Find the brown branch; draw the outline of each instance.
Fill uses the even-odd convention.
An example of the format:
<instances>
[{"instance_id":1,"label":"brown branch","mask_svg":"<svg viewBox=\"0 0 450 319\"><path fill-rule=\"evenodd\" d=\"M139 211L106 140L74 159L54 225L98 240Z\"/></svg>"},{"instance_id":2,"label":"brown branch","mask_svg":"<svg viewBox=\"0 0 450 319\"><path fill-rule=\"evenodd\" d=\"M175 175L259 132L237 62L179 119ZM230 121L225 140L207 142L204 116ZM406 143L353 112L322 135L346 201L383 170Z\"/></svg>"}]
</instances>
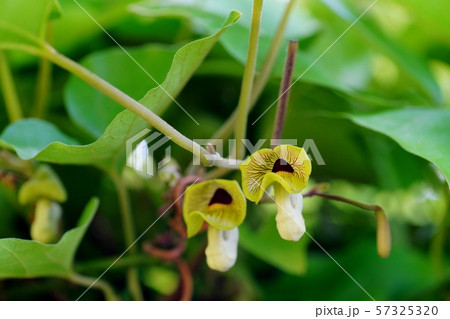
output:
<instances>
[{"instance_id":1,"label":"brown branch","mask_svg":"<svg viewBox=\"0 0 450 319\"><path fill-rule=\"evenodd\" d=\"M304 197L317 196L332 200L343 202L366 210L370 210L375 213L377 228L377 250L380 257L385 258L389 256L391 249L391 236L389 223L384 211L380 206L376 205L367 204L359 202L339 196L326 194L320 192L321 187L323 188L325 184L319 184L309 192L304 195Z\"/></svg>"},{"instance_id":2,"label":"brown branch","mask_svg":"<svg viewBox=\"0 0 450 319\"><path fill-rule=\"evenodd\" d=\"M175 260L175 261L180 273L180 284L181 292L180 301L189 301L192 299L193 289L193 283L192 274L190 269L188 265L183 259L179 258Z\"/></svg>"}]
</instances>

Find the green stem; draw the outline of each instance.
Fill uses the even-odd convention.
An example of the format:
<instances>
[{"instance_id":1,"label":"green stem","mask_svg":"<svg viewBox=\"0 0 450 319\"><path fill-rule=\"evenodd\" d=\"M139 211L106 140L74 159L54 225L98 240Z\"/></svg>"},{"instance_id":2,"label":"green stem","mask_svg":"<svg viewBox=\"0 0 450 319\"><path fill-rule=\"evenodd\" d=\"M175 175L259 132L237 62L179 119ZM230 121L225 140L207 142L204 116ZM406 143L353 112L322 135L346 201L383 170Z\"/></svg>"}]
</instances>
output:
<instances>
[{"instance_id":1,"label":"green stem","mask_svg":"<svg viewBox=\"0 0 450 319\"><path fill-rule=\"evenodd\" d=\"M255 83L254 90L252 98L252 105L255 105L268 81L271 74L279 52L284 39L284 35L288 20L294 6L296 0L290 0L286 7L281 20L278 26L274 37L270 47L267 55L264 61L263 66Z\"/></svg>"},{"instance_id":2,"label":"green stem","mask_svg":"<svg viewBox=\"0 0 450 319\"><path fill-rule=\"evenodd\" d=\"M35 101L34 115L39 118L44 118L46 114L48 105L48 99L51 86L51 74L52 66L50 62L47 58L41 58L39 62L37 78L36 84ZM51 23L47 24L46 37L47 41L51 42L52 34L52 30Z\"/></svg>"},{"instance_id":3,"label":"green stem","mask_svg":"<svg viewBox=\"0 0 450 319\"><path fill-rule=\"evenodd\" d=\"M82 286L95 288L101 290L104 294L106 300L109 301L116 301L120 300L120 299L115 292L113 288L110 284L105 281L102 280L84 276L76 273L72 273L68 278L68 280L76 284L82 285Z\"/></svg>"},{"instance_id":4,"label":"green stem","mask_svg":"<svg viewBox=\"0 0 450 319\"><path fill-rule=\"evenodd\" d=\"M253 0L252 20L250 32L249 48L248 53L246 66L244 72L241 89L241 94L239 100L237 109L238 113L235 129L235 136L236 140L235 153L237 159L242 159L245 155L245 148L242 140L245 140L248 114L251 102L254 77L255 73L258 47L259 33L262 9L263 4L263 0Z\"/></svg>"},{"instance_id":5,"label":"green stem","mask_svg":"<svg viewBox=\"0 0 450 319\"><path fill-rule=\"evenodd\" d=\"M250 109L251 110L255 105L267 83L271 74L283 41L283 38L289 17L295 4L296 0L290 0L284 12L281 20L278 26L270 47L258 76L257 77L253 88ZM238 113L236 109L225 123L224 123L214 135L213 138L222 139L228 138L232 135L237 117Z\"/></svg>"},{"instance_id":6,"label":"green stem","mask_svg":"<svg viewBox=\"0 0 450 319\"><path fill-rule=\"evenodd\" d=\"M4 46L5 48L22 50L32 54L46 58L53 63L61 67L77 76L84 81L143 119L162 133L171 138L172 141L184 149L199 157L205 166L211 165L207 159L208 151L179 132L168 123L143 105L101 78L74 61L62 55L49 45L45 45L43 48L39 48L25 45L15 45L13 46Z\"/></svg>"},{"instance_id":7,"label":"green stem","mask_svg":"<svg viewBox=\"0 0 450 319\"><path fill-rule=\"evenodd\" d=\"M317 190L326 186L326 184L320 184L318 188L314 188L310 191L304 195L304 197L317 196L333 200L347 203L365 210L372 210L375 214L377 226L377 247L378 253L380 257L385 258L389 256L391 248L391 238L390 229L389 225L388 220L383 210L380 206L376 205L372 205L359 202L339 196L321 193Z\"/></svg>"},{"instance_id":8,"label":"green stem","mask_svg":"<svg viewBox=\"0 0 450 319\"><path fill-rule=\"evenodd\" d=\"M123 226L125 242L126 246L130 247L129 251L131 255L137 255L137 249L134 244L135 238L136 240L135 229L130 205L130 201L127 190L124 184L121 180L117 173L112 173L111 176L118 194L118 198ZM128 287L132 295L135 300L143 300L142 290L141 289L138 276L138 270L135 266L129 268L127 272L127 281Z\"/></svg>"},{"instance_id":9,"label":"green stem","mask_svg":"<svg viewBox=\"0 0 450 319\"><path fill-rule=\"evenodd\" d=\"M3 92L5 102L5 106L11 123L19 120L23 118L22 111L14 81L11 70L4 52L0 49L0 82Z\"/></svg>"}]
</instances>

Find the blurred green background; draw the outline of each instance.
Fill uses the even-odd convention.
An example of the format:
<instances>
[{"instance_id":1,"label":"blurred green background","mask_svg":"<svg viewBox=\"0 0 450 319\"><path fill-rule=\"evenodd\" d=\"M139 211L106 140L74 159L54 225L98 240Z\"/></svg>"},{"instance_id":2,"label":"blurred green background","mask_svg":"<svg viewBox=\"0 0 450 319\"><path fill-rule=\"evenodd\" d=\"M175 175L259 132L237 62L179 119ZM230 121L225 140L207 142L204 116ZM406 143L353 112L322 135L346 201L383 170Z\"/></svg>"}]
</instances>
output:
<instances>
[{"instance_id":1,"label":"blurred green background","mask_svg":"<svg viewBox=\"0 0 450 319\"><path fill-rule=\"evenodd\" d=\"M449 189L445 178L450 170L450 21L447 16L450 6L448 1L380 0L336 42L292 88L290 103L283 137L298 139L300 145L307 139L313 139L327 165L319 166L314 161L311 185L325 181L331 184L329 193L383 206L391 222L392 252L388 259L380 259L376 252L374 214L347 205L314 198L305 199L306 229L339 264L377 300L450 300ZM79 3L160 83L165 79L176 50L193 40L202 38L217 31L231 10L239 10L244 14L238 23L225 32L176 99L199 123L199 127L173 103L162 117L184 134L193 139L210 137L232 112L237 103L248 43L251 6L250 0L157 0L153 1L85 0ZM239 256L235 267L223 274L209 270L201 257L206 240L205 234L189 240L185 258L193 264L194 300L366 300L370 299L342 269L313 242L305 237L298 243L283 242L276 233L274 220L275 206L270 204L257 206L249 203L248 217L241 227ZM90 166L53 165L68 190L69 200L64 205L64 225L67 230L75 225L86 202L94 195L100 198L100 208L77 253L75 269L96 278L123 250L121 226L114 189L109 178L99 170ZM50 21L48 39L54 47L106 79L137 100L156 85L72 0L60 0L61 14ZM49 109L45 119L82 144L96 141L122 108L62 69L53 66ZM300 40L295 76L299 77L373 2L350 0L299 0L289 21L284 41ZM124 267L128 261L138 263L147 299L164 299L176 290L179 274L174 266L143 255L135 261L124 258L125 262L115 266L103 277L119 290L124 288ZM84 289L59 279L7 279L0 281L0 300L75 299ZM126 169L126 179L130 188L137 233L144 231L155 219L168 187L156 178L147 179ZM16 203L16 190L2 183L0 187L0 237L29 238L28 212ZM38 58L11 50L8 54L24 112L31 115L35 102L35 88ZM281 0L264 0L258 63L260 68L286 3ZM284 45L270 81L249 118L250 125L276 100L286 50ZM249 139L270 138L275 111L275 106L248 129ZM173 156L185 168L193 156L173 145ZM151 240L169 228L164 218L142 240ZM9 125L4 106L0 98L0 127L2 131ZM85 299L101 299L101 294L91 289ZM229 177L241 178L238 173Z\"/></svg>"}]
</instances>

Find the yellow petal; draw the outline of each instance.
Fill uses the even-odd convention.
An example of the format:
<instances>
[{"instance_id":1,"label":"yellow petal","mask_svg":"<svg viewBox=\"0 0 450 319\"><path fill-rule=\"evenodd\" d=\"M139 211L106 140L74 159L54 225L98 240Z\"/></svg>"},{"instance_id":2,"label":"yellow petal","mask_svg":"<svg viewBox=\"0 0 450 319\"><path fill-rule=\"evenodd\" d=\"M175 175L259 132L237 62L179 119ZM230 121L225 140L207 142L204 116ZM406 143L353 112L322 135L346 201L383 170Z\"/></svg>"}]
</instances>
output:
<instances>
[{"instance_id":1,"label":"yellow petal","mask_svg":"<svg viewBox=\"0 0 450 319\"><path fill-rule=\"evenodd\" d=\"M298 193L306 186L311 170L311 163L304 149L295 146L287 145L281 145L272 149L262 149L249 156L240 166L242 174L242 184L245 196L250 200L256 203L260 201L263 196L265 191L274 183L279 183L288 193Z\"/></svg>"},{"instance_id":2,"label":"yellow petal","mask_svg":"<svg viewBox=\"0 0 450 319\"><path fill-rule=\"evenodd\" d=\"M183 209L183 216L187 227L188 237L192 237L199 232L204 221L210 225L221 230L230 230L240 225L244 220L246 213L246 201L237 181L224 180L218 179L195 184L188 188L184 196Z\"/></svg>"}]
</instances>

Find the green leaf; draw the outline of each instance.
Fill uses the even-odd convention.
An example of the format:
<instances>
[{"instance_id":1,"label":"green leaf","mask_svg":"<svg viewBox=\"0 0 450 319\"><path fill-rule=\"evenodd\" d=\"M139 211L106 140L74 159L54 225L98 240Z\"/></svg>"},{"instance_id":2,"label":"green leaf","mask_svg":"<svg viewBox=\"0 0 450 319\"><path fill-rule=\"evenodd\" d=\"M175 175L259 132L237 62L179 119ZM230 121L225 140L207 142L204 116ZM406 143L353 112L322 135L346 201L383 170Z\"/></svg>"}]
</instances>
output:
<instances>
[{"instance_id":1,"label":"green leaf","mask_svg":"<svg viewBox=\"0 0 450 319\"><path fill-rule=\"evenodd\" d=\"M148 90L157 86L157 82L162 83L171 65L176 50L175 46L155 45L148 45L140 48L126 49L129 54L146 70L143 70L119 48L114 48L92 53L80 63L85 67L131 97L137 100L146 94ZM65 96L66 107L72 120L84 128L96 138L100 137L114 117L123 110L123 107L74 75L71 76L65 88ZM147 70L156 81L152 80L146 73Z\"/></svg>"},{"instance_id":2,"label":"green leaf","mask_svg":"<svg viewBox=\"0 0 450 319\"><path fill-rule=\"evenodd\" d=\"M434 0L432 7L425 2L420 0L408 0L408 10L412 11L416 20L414 22L414 34L421 36L426 40L430 40L430 36L434 36L434 41L438 41L438 43L444 40L447 45L450 45L450 33L448 32L450 25L447 13L449 3L445 0ZM424 44L419 42L418 45L422 45ZM416 38L411 40L416 41Z\"/></svg>"},{"instance_id":3,"label":"green leaf","mask_svg":"<svg viewBox=\"0 0 450 319\"><path fill-rule=\"evenodd\" d=\"M37 155L44 149L48 149L47 152L53 153L65 144L74 145L79 144L74 140L63 133L56 127L54 125L39 119L23 119L7 127L2 134L0 138L0 145L14 149L21 158L27 160L34 158Z\"/></svg>"},{"instance_id":4,"label":"green leaf","mask_svg":"<svg viewBox=\"0 0 450 319\"><path fill-rule=\"evenodd\" d=\"M160 0L154 1L145 1L131 6L131 10L138 15L149 18L172 16L178 16L189 20L204 33L216 29L228 11L233 9L241 11L244 17L251 17L252 1L235 0L219 2L212 0L191 1L179 0L172 1L168 4ZM283 69L288 39L303 39L311 36L318 31L318 22L301 10L294 10L286 28L284 44L279 53L274 70L275 76L281 76ZM264 1L259 41L258 58L257 66L260 68L268 51L274 34L285 7L275 0ZM228 32L219 41L231 56L242 64L246 63L248 47L248 41L250 30L250 19L242 19ZM335 80L321 65L316 65L305 74L305 76L301 79L330 87L344 89L348 87L341 82ZM297 60L294 75L298 76L313 63L316 57L302 50Z\"/></svg>"},{"instance_id":5,"label":"green leaf","mask_svg":"<svg viewBox=\"0 0 450 319\"><path fill-rule=\"evenodd\" d=\"M444 109L408 108L366 115L346 114L347 117L357 124L383 134L393 139L404 149L433 163L440 169L448 181L450 181L450 147L450 110Z\"/></svg>"},{"instance_id":6,"label":"green leaf","mask_svg":"<svg viewBox=\"0 0 450 319\"><path fill-rule=\"evenodd\" d=\"M86 206L80 219L77 227L66 232L58 243L54 244L43 244L35 241L11 238L0 240L0 278L31 278L52 276L57 277L68 277L72 271L72 267L76 251L98 207L99 201L94 197Z\"/></svg>"},{"instance_id":7,"label":"green leaf","mask_svg":"<svg viewBox=\"0 0 450 319\"><path fill-rule=\"evenodd\" d=\"M44 42L43 40L45 33L46 22L48 20L56 2L53 0L35 0L31 1L27 0L2 0L0 3L0 47L5 46L14 46L24 44L36 46L42 46Z\"/></svg>"},{"instance_id":8,"label":"green leaf","mask_svg":"<svg viewBox=\"0 0 450 319\"><path fill-rule=\"evenodd\" d=\"M239 228L239 243L241 247L258 258L279 269L287 273L295 275L301 275L305 273L307 268L307 248L309 243L309 239L306 234L301 238L299 242L295 242L283 240L278 233L276 226L275 216L273 215L262 224L257 230L253 230L247 223L243 223ZM271 205L260 205L257 210L268 210L275 213L275 206Z\"/></svg>"},{"instance_id":9,"label":"green leaf","mask_svg":"<svg viewBox=\"0 0 450 319\"><path fill-rule=\"evenodd\" d=\"M99 139L89 145L75 145L74 141L68 139L52 125L42 123L29 126L25 129L16 126L19 122L11 124L0 137L0 145L4 145L17 151L19 156L23 158L62 164L91 165L107 170L120 166L124 158L126 140L146 127L147 123L127 110L119 113L108 126ZM161 87L156 87L152 89L139 101L157 114L161 114L165 111L172 101L167 92L174 98L180 92L197 68L225 30L232 26L240 17L239 12L231 12L223 27L213 35L187 44L177 51L173 59L172 65ZM46 136L45 143L28 143L24 136L32 136L41 132ZM8 141L3 140L7 132Z\"/></svg>"},{"instance_id":10,"label":"green leaf","mask_svg":"<svg viewBox=\"0 0 450 319\"><path fill-rule=\"evenodd\" d=\"M179 284L179 274L176 272L166 267L152 266L145 270L142 279L144 284L149 287L153 289L160 294L169 295L175 292Z\"/></svg>"}]
</instances>

